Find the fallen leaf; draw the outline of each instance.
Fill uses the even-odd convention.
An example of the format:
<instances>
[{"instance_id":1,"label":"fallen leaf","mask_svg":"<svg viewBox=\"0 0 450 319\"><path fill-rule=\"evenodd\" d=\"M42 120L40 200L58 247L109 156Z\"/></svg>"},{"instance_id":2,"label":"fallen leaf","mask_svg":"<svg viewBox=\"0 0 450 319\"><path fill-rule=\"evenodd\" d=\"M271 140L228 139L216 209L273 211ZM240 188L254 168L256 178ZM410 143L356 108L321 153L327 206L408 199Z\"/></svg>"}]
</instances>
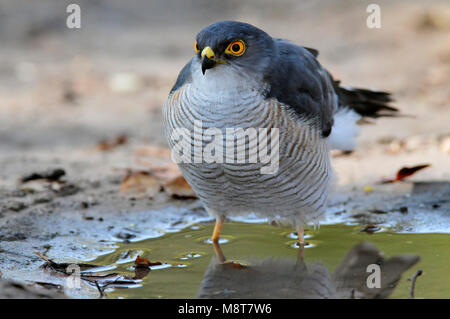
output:
<instances>
[{"instance_id":1,"label":"fallen leaf","mask_svg":"<svg viewBox=\"0 0 450 319\"><path fill-rule=\"evenodd\" d=\"M112 140L103 140L98 143L97 142L96 148L97 150L102 151L108 151L113 149L121 145L123 145L127 143L128 141L128 139L126 135L123 134L118 136Z\"/></svg>"},{"instance_id":2,"label":"fallen leaf","mask_svg":"<svg viewBox=\"0 0 450 319\"><path fill-rule=\"evenodd\" d=\"M157 146L146 146L135 149L134 153L136 162L141 165L147 167L155 178L159 179L162 185L162 189L170 196L174 198L184 199L191 198L197 198L197 196L193 190L183 177L181 172L176 163L172 161L170 148L166 148Z\"/></svg>"},{"instance_id":3,"label":"fallen leaf","mask_svg":"<svg viewBox=\"0 0 450 319\"><path fill-rule=\"evenodd\" d=\"M120 193L138 193L147 195L151 197L155 196L161 189L161 182L157 178L147 171L131 171L124 179L121 184L120 189Z\"/></svg>"},{"instance_id":4,"label":"fallen leaf","mask_svg":"<svg viewBox=\"0 0 450 319\"><path fill-rule=\"evenodd\" d=\"M172 161L171 157L171 153L169 148L165 148L153 146L148 146L146 147L140 147L134 151L135 160L138 164L143 166L147 168L156 176L160 179L164 181L169 181L181 175L181 172L178 167L176 163Z\"/></svg>"},{"instance_id":5,"label":"fallen leaf","mask_svg":"<svg viewBox=\"0 0 450 319\"><path fill-rule=\"evenodd\" d=\"M65 175L67 173L62 169L57 168L59 169L55 169L43 172L36 173L36 172L32 173L21 178L20 181L21 183L25 183L30 181L37 180L56 181L60 181L61 177Z\"/></svg>"},{"instance_id":6,"label":"fallen leaf","mask_svg":"<svg viewBox=\"0 0 450 319\"><path fill-rule=\"evenodd\" d=\"M425 165L420 165L412 167L405 167L401 169L398 171L395 179L396 181L400 181L414 174L418 171L428 167L432 164L423 164Z\"/></svg>"},{"instance_id":7,"label":"fallen leaf","mask_svg":"<svg viewBox=\"0 0 450 319\"><path fill-rule=\"evenodd\" d=\"M397 182L402 181L406 178L410 177L418 171L428 167L432 165L430 164L422 164L424 165L419 165L412 167L404 167L400 169L397 173L394 179L384 180L380 183L384 184Z\"/></svg>"},{"instance_id":8,"label":"fallen leaf","mask_svg":"<svg viewBox=\"0 0 450 319\"><path fill-rule=\"evenodd\" d=\"M174 179L166 183L163 188L166 193L170 196L177 198L187 199L192 198L197 198L197 196L193 189L191 187L187 182L183 176L179 176Z\"/></svg>"},{"instance_id":9,"label":"fallen leaf","mask_svg":"<svg viewBox=\"0 0 450 319\"><path fill-rule=\"evenodd\" d=\"M147 157L154 157L167 159L171 159L171 153L170 149L166 147L152 146L145 146L135 149L134 154L135 156L140 157L144 156Z\"/></svg>"},{"instance_id":10,"label":"fallen leaf","mask_svg":"<svg viewBox=\"0 0 450 319\"><path fill-rule=\"evenodd\" d=\"M151 266L162 265L162 263L160 262L150 262L147 258L143 258L138 255L134 263L136 268L147 268Z\"/></svg>"},{"instance_id":11,"label":"fallen leaf","mask_svg":"<svg viewBox=\"0 0 450 319\"><path fill-rule=\"evenodd\" d=\"M223 264L229 267L240 269L244 269L248 268L248 267L239 263L237 263L232 261L228 261Z\"/></svg>"}]
</instances>

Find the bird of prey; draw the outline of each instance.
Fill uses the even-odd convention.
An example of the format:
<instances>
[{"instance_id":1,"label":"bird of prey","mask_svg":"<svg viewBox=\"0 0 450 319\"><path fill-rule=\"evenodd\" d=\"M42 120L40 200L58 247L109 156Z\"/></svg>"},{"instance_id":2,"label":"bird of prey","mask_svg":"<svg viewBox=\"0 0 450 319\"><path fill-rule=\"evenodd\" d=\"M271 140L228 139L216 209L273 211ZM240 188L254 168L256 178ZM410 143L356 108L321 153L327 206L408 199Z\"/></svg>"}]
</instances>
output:
<instances>
[{"instance_id":1,"label":"bird of prey","mask_svg":"<svg viewBox=\"0 0 450 319\"><path fill-rule=\"evenodd\" d=\"M229 128L259 128L277 129L278 137L268 138L266 144L275 140L268 153L278 161L277 169L269 173L262 173L263 162L236 161L236 157L222 161L210 161L191 159L176 161L185 178L197 194L208 213L217 219L211 240L217 244L225 217L241 214L251 213L274 220L288 221L298 232L299 244L304 245L303 229L306 223L318 224L324 214L332 175L329 156L330 149L353 150L358 132L357 121L364 117L393 116L397 110L387 104L392 101L389 93L356 88L343 88L318 61L318 51L298 45L283 39L273 38L262 30L249 24L235 21L220 21L206 27L197 34L194 46L194 55L181 71L163 107L164 122L169 145L172 149L172 155L186 149L193 150L194 155L199 146L205 150L214 139L217 143L221 135L196 135L197 124L201 122L201 132L224 132ZM248 135L241 144L234 145L234 151L243 150L249 154L257 153L260 140ZM212 153L217 156L227 151L217 148ZM230 145L227 139L224 148Z\"/></svg>"}]
</instances>

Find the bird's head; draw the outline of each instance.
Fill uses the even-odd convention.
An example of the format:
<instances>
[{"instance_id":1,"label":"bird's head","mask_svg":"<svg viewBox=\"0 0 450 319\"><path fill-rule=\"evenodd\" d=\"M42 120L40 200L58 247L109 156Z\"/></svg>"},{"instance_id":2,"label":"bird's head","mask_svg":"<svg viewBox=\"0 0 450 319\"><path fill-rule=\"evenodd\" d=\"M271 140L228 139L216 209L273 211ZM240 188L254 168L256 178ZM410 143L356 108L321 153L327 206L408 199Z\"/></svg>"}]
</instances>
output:
<instances>
[{"instance_id":1,"label":"bird's head","mask_svg":"<svg viewBox=\"0 0 450 319\"><path fill-rule=\"evenodd\" d=\"M273 40L267 33L249 24L235 21L220 21L206 27L198 33L194 46L197 65L205 76L206 70L226 68L229 71L252 76L256 74L262 75L265 69L269 66L273 52Z\"/></svg>"}]
</instances>

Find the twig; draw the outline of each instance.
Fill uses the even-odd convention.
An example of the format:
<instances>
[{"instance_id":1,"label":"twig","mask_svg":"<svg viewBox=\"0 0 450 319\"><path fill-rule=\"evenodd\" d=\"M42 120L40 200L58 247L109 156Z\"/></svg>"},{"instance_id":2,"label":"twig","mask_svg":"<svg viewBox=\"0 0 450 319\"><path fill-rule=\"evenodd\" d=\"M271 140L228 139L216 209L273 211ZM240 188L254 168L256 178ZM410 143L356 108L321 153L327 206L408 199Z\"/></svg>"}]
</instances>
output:
<instances>
[{"instance_id":1,"label":"twig","mask_svg":"<svg viewBox=\"0 0 450 319\"><path fill-rule=\"evenodd\" d=\"M100 298L103 298L105 295L104 291L99 285L97 280L94 281L94 282L100 294Z\"/></svg>"},{"instance_id":2,"label":"twig","mask_svg":"<svg viewBox=\"0 0 450 319\"><path fill-rule=\"evenodd\" d=\"M414 296L415 284L418 276L422 275L422 270L419 270L410 278L407 279L412 282L411 285L410 294L410 298L413 299L414 299Z\"/></svg>"},{"instance_id":3,"label":"twig","mask_svg":"<svg viewBox=\"0 0 450 319\"><path fill-rule=\"evenodd\" d=\"M356 299L355 296L355 288L352 288L351 292L350 299Z\"/></svg>"},{"instance_id":4,"label":"twig","mask_svg":"<svg viewBox=\"0 0 450 319\"><path fill-rule=\"evenodd\" d=\"M33 252L38 256L45 261L50 264L54 264L54 262L53 261L49 259L38 251Z\"/></svg>"}]
</instances>

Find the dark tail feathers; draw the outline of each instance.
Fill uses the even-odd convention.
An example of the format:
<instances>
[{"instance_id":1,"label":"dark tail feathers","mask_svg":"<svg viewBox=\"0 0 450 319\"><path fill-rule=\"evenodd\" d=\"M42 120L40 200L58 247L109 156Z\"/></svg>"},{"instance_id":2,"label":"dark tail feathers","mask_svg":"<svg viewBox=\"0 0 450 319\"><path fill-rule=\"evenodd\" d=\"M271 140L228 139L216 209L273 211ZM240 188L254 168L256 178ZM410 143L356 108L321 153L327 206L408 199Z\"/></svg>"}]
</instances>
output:
<instances>
[{"instance_id":1,"label":"dark tail feathers","mask_svg":"<svg viewBox=\"0 0 450 319\"><path fill-rule=\"evenodd\" d=\"M359 88L347 88L340 86L340 81L332 79L333 85L336 93L337 93L339 101L339 107L347 107L355 111L362 116L374 118L383 117L394 117L399 115L397 109L387 104L393 101L390 93Z\"/></svg>"},{"instance_id":2,"label":"dark tail feathers","mask_svg":"<svg viewBox=\"0 0 450 319\"><path fill-rule=\"evenodd\" d=\"M382 117L384 116L393 117L398 115L398 109L388 105L392 100L390 93L356 88L346 88L338 87L337 94L339 98L339 106L348 107L352 109L363 116L374 118Z\"/></svg>"}]
</instances>

